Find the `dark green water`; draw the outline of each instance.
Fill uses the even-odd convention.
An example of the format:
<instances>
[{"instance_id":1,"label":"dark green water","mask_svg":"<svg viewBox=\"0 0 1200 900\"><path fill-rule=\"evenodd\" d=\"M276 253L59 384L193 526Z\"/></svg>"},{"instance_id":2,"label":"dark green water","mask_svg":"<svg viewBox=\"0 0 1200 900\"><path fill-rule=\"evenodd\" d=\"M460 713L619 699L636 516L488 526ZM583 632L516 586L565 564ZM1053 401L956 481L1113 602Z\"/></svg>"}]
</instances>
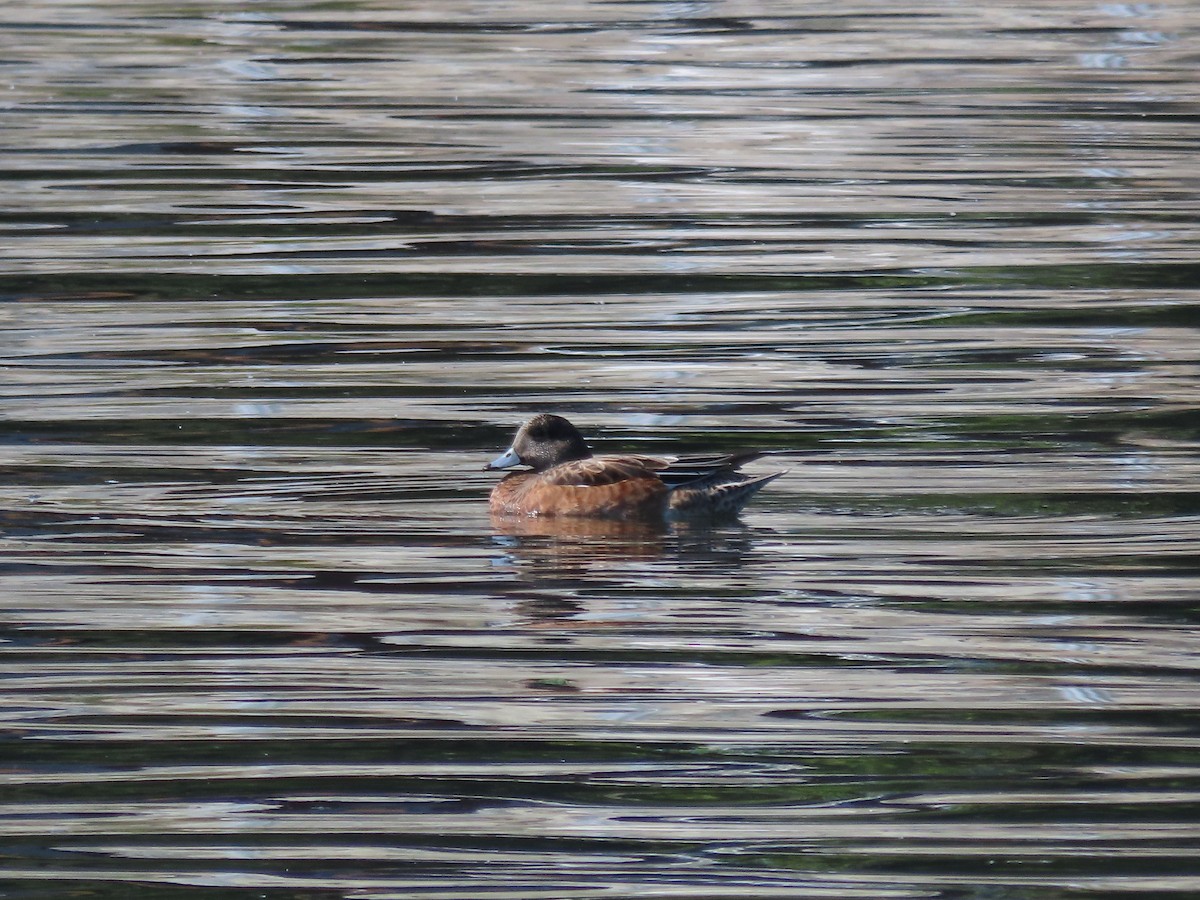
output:
<instances>
[{"instance_id":1,"label":"dark green water","mask_svg":"<svg viewBox=\"0 0 1200 900\"><path fill-rule=\"evenodd\" d=\"M296 900L686 898L1023 900L1177 898L1200 894L1200 453L1196 9L1190 4L987 4L656 2L572 3L35 3L4 15L0 224L0 897ZM483 464L505 448L517 423L537 410L568 414L600 449L667 453L759 447L782 455L750 468L790 467L735 523L656 530L589 523L491 523Z\"/></svg>"}]
</instances>

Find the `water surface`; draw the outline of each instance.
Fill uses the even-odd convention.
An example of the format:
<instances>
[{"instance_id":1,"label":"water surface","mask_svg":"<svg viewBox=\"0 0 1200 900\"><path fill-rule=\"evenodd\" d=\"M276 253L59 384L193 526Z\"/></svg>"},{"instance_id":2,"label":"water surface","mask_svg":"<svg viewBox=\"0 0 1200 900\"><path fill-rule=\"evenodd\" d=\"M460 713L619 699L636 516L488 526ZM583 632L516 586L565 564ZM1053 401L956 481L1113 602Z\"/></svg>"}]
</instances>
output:
<instances>
[{"instance_id":1,"label":"water surface","mask_svg":"<svg viewBox=\"0 0 1200 900\"><path fill-rule=\"evenodd\" d=\"M0 491L3 643L0 893L23 898L591 898L945 898L1180 897L1200 893L1197 609L1200 502L1195 41L1200 25L1190 4L987 4L657 2L350 3L31 3L6 15L0 225ZM600 449L667 453L759 447L777 455L750 468L790 468L737 521L658 529L608 523L491 522L483 466L532 411L567 414Z\"/></svg>"}]
</instances>

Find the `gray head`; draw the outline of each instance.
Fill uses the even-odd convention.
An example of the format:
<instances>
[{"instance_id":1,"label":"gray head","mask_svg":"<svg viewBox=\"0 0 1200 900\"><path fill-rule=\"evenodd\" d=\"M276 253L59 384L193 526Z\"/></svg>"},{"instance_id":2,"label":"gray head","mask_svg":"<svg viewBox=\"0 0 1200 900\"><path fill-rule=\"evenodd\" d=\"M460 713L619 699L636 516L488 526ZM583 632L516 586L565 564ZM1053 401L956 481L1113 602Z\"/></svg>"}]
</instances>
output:
<instances>
[{"instance_id":1,"label":"gray head","mask_svg":"<svg viewBox=\"0 0 1200 900\"><path fill-rule=\"evenodd\" d=\"M541 413L524 423L517 432L510 449L504 454L486 466L484 470L498 470L520 465L528 466L535 472L540 472L564 462L589 458L592 454L578 430L567 420L559 416Z\"/></svg>"}]
</instances>

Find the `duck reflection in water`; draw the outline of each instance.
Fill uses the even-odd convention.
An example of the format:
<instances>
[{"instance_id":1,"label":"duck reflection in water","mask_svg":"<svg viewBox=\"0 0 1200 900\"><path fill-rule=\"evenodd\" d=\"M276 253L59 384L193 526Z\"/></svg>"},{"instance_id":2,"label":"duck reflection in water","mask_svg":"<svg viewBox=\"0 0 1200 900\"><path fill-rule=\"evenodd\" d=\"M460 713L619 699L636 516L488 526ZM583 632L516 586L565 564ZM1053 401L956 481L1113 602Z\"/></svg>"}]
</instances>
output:
<instances>
[{"instance_id":1,"label":"duck reflection in water","mask_svg":"<svg viewBox=\"0 0 1200 900\"><path fill-rule=\"evenodd\" d=\"M541 413L523 424L506 452L483 468L488 471L523 467L505 476L491 491L489 506L494 524L505 533L571 536L580 538L649 537L668 523L735 516L756 492L785 472L751 476L738 470L741 465L764 454L755 452L737 454L661 458L637 455L593 455L579 431L563 417Z\"/></svg>"}]
</instances>

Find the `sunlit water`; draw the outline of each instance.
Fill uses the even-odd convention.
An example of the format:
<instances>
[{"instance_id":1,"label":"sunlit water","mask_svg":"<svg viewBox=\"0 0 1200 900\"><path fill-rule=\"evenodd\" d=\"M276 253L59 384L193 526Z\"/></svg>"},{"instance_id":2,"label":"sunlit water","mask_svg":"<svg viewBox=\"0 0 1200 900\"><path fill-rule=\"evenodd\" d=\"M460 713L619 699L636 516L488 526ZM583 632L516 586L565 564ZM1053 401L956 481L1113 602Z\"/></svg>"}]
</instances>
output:
<instances>
[{"instance_id":1,"label":"sunlit water","mask_svg":"<svg viewBox=\"0 0 1200 900\"><path fill-rule=\"evenodd\" d=\"M529 3L35 3L5 10L0 221L3 638L0 895L24 898L885 898L1179 897L1200 894L1198 310L1197 11L1192 3ZM655 529L609 523L489 522L483 471L527 414L544 409L570 415L599 448L663 453L759 447L779 454L751 469L790 468L734 523Z\"/></svg>"}]
</instances>

